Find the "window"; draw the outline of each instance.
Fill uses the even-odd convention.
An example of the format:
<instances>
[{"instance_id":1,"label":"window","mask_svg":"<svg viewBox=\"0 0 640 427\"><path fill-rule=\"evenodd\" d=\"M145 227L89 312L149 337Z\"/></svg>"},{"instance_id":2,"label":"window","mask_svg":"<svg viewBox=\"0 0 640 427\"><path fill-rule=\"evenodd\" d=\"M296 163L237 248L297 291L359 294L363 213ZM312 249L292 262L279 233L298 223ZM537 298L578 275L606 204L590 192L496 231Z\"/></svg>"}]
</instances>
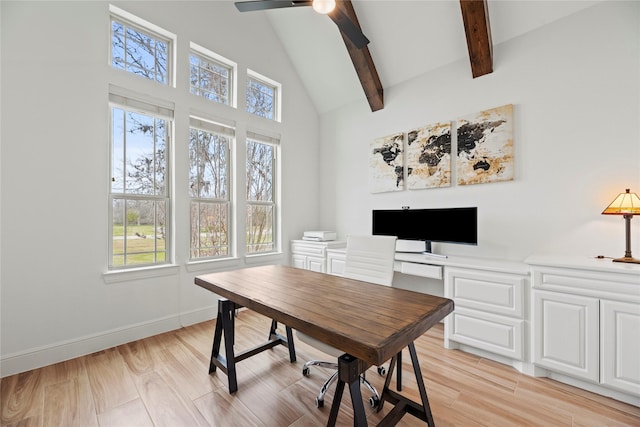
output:
<instances>
[{"instance_id":1,"label":"window","mask_svg":"<svg viewBox=\"0 0 640 427\"><path fill-rule=\"evenodd\" d=\"M190 55L190 93L203 97L209 100L227 105L233 106L233 84L236 65L222 57L192 43L191 45L192 51Z\"/></svg>"},{"instance_id":2,"label":"window","mask_svg":"<svg viewBox=\"0 0 640 427\"><path fill-rule=\"evenodd\" d=\"M170 261L168 240L171 235L169 216L170 200L169 181L169 151L173 111L165 108L126 98L120 95L110 94L112 122L111 133L111 147L110 230L111 238L109 268L121 268L163 264Z\"/></svg>"},{"instance_id":3,"label":"window","mask_svg":"<svg viewBox=\"0 0 640 427\"><path fill-rule=\"evenodd\" d=\"M247 253L252 254L273 252L277 249L276 230L276 196L275 192L276 186L276 160L277 140L250 133L247 138L246 163L246 184L247 204L246 221L247 231Z\"/></svg>"},{"instance_id":4,"label":"window","mask_svg":"<svg viewBox=\"0 0 640 427\"><path fill-rule=\"evenodd\" d=\"M276 82L249 70L247 80L246 96L247 112L272 120L279 121L279 109L280 85Z\"/></svg>"},{"instance_id":5,"label":"window","mask_svg":"<svg viewBox=\"0 0 640 427\"><path fill-rule=\"evenodd\" d=\"M171 57L172 39L168 36L161 35L162 30L154 31L150 29L154 25L137 25L124 17L127 13L111 6L112 15L111 22L111 63L113 67L163 84L168 85L170 80L170 65L169 58ZM137 18L130 16L134 21L145 22Z\"/></svg>"},{"instance_id":6,"label":"window","mask_svg":"<svg viewBox=\"0 0 640 427\"><path fill-rule=\"evenodd\" d=\"M246 147L236 148L236 120L224 116L230 109L200 99L236 108L243 95L238 96L238 64L194 42L180 56L189 59L189 86L176 86L176 70L177 36L116 6L110 5L110 78L119 83L109 82L110 134L110 155L108 217L109 248L107 277L124 278L161 274L175 270L171 264L177 259L187 259L199 268L206 268L210 263L233 264L237 256L271 254L277 256L280 248L279 197L279 137L267 136L280 120L281 84L250 70L247 71L246 99L248 112L274 122L268 123L244 113L240 115L249 121L263 121L261 133L246 132ZM246 205L236 206L237 197L246 184ZM189 126L175 125L175 116L189 118ZM236 157L237 149L246 149L246 164L243 172L242 155ZM189 232L189 239L180 239L180 247L171 239ZM146 82L130 75L136 75L160 84ZM175 144L181 145L174 159ZM173 187L174 182L178 182L178 194ZM245 130L247 123L240 123Z\"/></svg>"},{"instance_id":7,"label":"window","mask_svg":"<svg viewBox=\"0 0 640 427\"><path fill-rule=\"evenodd\" d=\"M230 147L233 136L233 130L217 124L191 117L189 141L190 174L189 179L189 193L191 198L190 219L191 228L190 237L190 259L199 259L225 257L230 255L230 175Z\"/></svg>"}]
</instances>

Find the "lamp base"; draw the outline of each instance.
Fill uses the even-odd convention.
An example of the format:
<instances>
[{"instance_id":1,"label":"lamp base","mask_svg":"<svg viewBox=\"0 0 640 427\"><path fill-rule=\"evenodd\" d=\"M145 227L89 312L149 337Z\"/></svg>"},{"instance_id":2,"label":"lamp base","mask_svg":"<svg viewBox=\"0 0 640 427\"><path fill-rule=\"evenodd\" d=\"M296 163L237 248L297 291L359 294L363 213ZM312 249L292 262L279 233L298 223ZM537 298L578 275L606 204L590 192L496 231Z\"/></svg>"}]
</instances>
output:
<instances>
[{"instance_id":1,"label":"lamp base","mask_svg":"<svg viewBox=\"0 0 640 427\"><path fill-rule=\"evenodd\" d=\"M640 259L638 259L631 257L626 257L625 255L625 257L614 259L611 261L616 262L631 263L640 264Z\"/></svg>"}]
</instances>

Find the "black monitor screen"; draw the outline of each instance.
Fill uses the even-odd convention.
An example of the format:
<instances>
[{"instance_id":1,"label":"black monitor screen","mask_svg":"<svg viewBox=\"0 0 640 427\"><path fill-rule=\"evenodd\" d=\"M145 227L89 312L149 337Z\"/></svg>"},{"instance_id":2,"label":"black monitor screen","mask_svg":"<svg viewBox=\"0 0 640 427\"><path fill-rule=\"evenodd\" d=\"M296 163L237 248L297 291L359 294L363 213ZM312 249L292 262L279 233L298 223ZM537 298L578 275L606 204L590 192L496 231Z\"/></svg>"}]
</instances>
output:
<instances>
[{"instance_id":1,"label":"black monitor screen","mask_svg":"<svg viewBox=\"0 0 640 427\"><path fill-rule=\"evenodd\" d=\"M372 220L372 235L387 235L396 236L400 239L407 240L419 240L477 245L477 207L466 207L464 208L419 209L385 210L373 210Z\"/></svg>"}]
</instances>

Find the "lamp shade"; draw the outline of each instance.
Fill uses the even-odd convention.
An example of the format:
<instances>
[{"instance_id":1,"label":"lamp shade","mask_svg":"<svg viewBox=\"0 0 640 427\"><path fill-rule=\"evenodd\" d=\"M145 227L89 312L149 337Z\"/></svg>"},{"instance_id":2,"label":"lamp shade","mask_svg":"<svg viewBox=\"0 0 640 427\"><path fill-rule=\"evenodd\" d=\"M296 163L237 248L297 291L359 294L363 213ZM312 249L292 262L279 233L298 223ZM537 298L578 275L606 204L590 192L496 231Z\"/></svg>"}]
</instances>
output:
<instances>
[{"instance_id":1,"label":"lamp shade","mask_svg":"<svg viewBox=\"0 0 640 427\"><path fill-rule=\"evenodd\" d=\"M602 213L606 215L640 215L640 199L636 193L630 193L630 189L626 189L626 193L620 193L609 205Z\"/></svg>"}]
</instances>

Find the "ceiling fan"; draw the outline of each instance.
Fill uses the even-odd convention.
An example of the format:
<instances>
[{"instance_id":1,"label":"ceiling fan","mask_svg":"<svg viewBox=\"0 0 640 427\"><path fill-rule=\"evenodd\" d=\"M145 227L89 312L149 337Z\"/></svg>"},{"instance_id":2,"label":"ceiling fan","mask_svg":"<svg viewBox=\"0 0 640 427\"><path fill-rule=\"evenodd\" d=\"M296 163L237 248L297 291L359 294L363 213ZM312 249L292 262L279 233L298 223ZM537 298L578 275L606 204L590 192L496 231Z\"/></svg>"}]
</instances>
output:
<instances>
[{"instance_id":1,"label":"ceiling fan","mask_svg":"<svg viewBox=\"0 0 640 427\"><path fill-rule=\"evenodd\" d=\"M240 12L264 10L282 8L306 6L312 6L315 11L322 14L327 14L336 24L342 33L359 49L364 47L370 42L367 38L356 24L341 10L335 7L335 0L253 0L249 1L243 1L235 2L235 5Z\"/></svg>"}]
</instances>

